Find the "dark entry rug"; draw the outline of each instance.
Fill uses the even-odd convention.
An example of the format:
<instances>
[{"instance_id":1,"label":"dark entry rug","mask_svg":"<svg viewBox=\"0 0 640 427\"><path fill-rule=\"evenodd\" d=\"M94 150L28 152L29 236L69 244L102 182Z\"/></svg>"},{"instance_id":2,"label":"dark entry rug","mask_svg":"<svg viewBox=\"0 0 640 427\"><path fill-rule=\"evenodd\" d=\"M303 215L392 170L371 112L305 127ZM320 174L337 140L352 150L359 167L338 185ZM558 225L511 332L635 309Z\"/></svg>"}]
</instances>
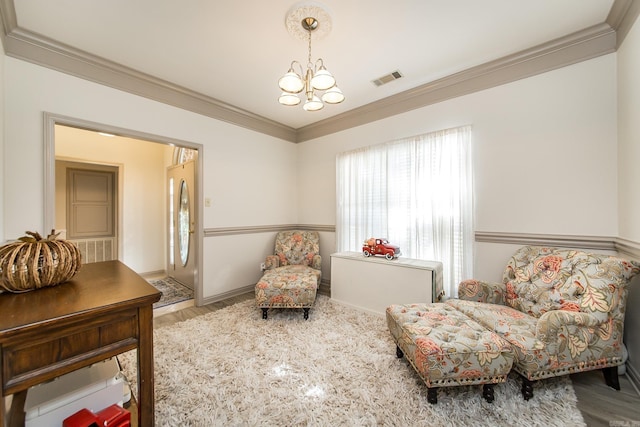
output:
<instances>
[{"instance_id":1,"label":"dark entry rug","mask_svg":"<svg viewBox=\"0 0 640 427\"><path fill-rule=\"evenodd\" d=\"M161 299L153 305L154 309L188 300L194 298L193 290L170 277L162 279L149 280L149 283L152 285L162 293Z\"/></svg>"}]
</instances>

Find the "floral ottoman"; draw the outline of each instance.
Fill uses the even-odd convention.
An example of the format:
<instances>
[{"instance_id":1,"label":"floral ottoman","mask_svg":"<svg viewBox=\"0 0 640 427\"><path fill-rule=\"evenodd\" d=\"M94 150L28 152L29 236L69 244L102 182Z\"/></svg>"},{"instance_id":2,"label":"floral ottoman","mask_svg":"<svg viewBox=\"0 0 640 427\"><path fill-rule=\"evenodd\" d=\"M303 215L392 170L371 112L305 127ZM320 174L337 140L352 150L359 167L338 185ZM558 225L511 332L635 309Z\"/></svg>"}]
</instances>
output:
<instances>
[{"instance_id":1,"label":"floral ottoman","mask_svg":"<svg viewBox=\"0 0 640 427\"><path fill-rule=\"evenodd\" d=\"M443 303L422 304L392 305L386 308L387 325L397 346L396 352L399 359L404 355L428 387L427 397L429 402L433 404L437 403L437 387L479 384L483 384L483 396L487 402L493 402L494 396L493 385L505 381L513 363L513 356L510 344L495 333L488 330L454 308Z\"/></svg>"},{"instance_id":2,"label":"floral ottoman","mask_svg":"<svg viewBox=\"0 0 640 427\"><path fill-rule=\"evenodd\" d=\"M286 265L275 269L267 270L256 285L255 292L257 305L262 309L262 315L263 319L267 319L267 312L269 308L303 308L304 312L304 319L308 319L309 315L309 311L315 300L319 282L320 282L321 272L311 267L303 265Z\"/></svg>"}]
</instances>

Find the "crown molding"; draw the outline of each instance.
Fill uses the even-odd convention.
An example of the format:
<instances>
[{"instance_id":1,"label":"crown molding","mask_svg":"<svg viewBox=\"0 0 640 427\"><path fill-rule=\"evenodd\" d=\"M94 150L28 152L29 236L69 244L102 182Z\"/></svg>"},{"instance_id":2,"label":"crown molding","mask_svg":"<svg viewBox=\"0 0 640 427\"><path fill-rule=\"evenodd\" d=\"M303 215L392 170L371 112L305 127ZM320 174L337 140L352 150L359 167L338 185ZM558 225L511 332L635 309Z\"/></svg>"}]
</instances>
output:
<instances>
[{"instance_id":1,"label":"crown molding","mask_svg":"<svg viewBox=\"0 0 640 427\"><path fill-rule=\"evenodd\" d=\"M309 140L433 104L546 72L599 56L614 52L616 39L614 30L608 24L603 23L569 35L463 71L417 87L298 129L298 142Z\"/></svg>"},{"instance_id":2,"label":"crown molding","mask_svg":"<svg viewBox=\"0 0 640 427\"><path fill-rule=\"evenodd\" d=\"M616 46L616 50L620 47L626 37L626 36L640 14L640 2L632 0L616 0L613 5L605 22L615 29L617 37Z\"/></svg>"},{"instance_id":3,"label":"crown molding","mask_svg":"<svg viewBox=\"0 0 640 427\"><path fill-rule=\"evenodd\" d=\"M5 37L10 31L12 29L17 27L17 19L14 5L13 0L0 0L0 38L4 44Z\"/></svg>"},{"instance_id":4,"label":"crown molding","mask_svg":"<svg viewBox=\"0 0 640 427\"><path fill-rule=\"evenodd\" d=\"M620 44L640 13L640 0L615 0L606 22L534 47L463 71L357 108L310 125L295 129L213 98L88 53L32 32L22 29L18 26L13 0L0 0L0 36L6 55L167 104L291 142L302 142L379 120L447 100L525 78L614 52Z\"/></svg>"},{"instance_id":5,"label":"crown molding","mask_svg":"<svg viewBox=\"0 0 640 427\"><path fill-rule=\"evenodd\" d=\"M86 52L49 38L18 27L12 0L0 0L0 10L4 48L6 55L84 79L213 118L291 142L296 142L296 133L295 129L183 87Z\"/></svg>"}]
</instances>

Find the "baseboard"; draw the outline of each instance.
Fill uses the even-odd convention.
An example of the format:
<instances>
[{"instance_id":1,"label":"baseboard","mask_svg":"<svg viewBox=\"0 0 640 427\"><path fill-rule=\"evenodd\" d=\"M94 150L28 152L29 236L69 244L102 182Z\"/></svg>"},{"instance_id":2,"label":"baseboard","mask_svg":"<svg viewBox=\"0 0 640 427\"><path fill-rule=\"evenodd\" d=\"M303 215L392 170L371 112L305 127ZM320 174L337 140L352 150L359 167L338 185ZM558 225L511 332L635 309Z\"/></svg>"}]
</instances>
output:
<instances>
[{"instance_id":1,"label":"baseboard","mask_svg":"<svg viewBox=\"0 0 640 427\"><path fill-rule=\"evenodd\" d=\"M320 284L319 286L318 293L329 296L331 295L331 284L330 280L328 280L322 279Z\"/></svg>"},{"instance_id":2,"label":"baseboard","mask_svg":"<svg viewBox=\"0 0 640 427\"><path fill-rule=\"evenodd\" d=\"M374 315L380 317L384 317L385 315L386 314L382 313L360 306L349 303L339 300L332 298L331 297L331 301L332 301L343 306L351 308L360 312L362 312Z\"/></svg>"},{"instance_id":3,"label":"baseboard","mask_svg":"<svg viewBox=\"0 0 640 427\"><path fill-rule=\"evenodd\" d=\"M186 308L195 306L194 299L189 299L191 300L183 301L178 303L165 306L159 308L153 309L153 316L154 318L162 316L166 314L171 313L182 310Z\"/></svg>"},{"instance_id":4,"label":"baseboard","mask_svg":"<svg viewBox=\"0 0 640 427\"><path fill-rule=\"evenodd\" d=\"M626 365L626 373L627 377L637 393L640 395L640 374L633 366L628 363Z\"/></svg>"},{"instance_id":5,"label":"baseboard","mask_svg":"<svg viewBox=\"0 0 640 427\"><path fill-rule=\"evenodd\" d=\"M241 295L246 293L255 291L255 284L249 285L236 289L219 294L204 298L201 305L205 305L223 300Z\"/></svg>"},{"instance_id":6,"label":"baseboard","mask_svg":"<svg viewBox=\"0 0 640 427\"><path fill-rule=\"evenodd\" d=\"M157 270L155 271L146 272L138 274L145 279L157 277L163 276L161 277L166 277L167 275L166 270Z\"/></svg>"}]
</instances>

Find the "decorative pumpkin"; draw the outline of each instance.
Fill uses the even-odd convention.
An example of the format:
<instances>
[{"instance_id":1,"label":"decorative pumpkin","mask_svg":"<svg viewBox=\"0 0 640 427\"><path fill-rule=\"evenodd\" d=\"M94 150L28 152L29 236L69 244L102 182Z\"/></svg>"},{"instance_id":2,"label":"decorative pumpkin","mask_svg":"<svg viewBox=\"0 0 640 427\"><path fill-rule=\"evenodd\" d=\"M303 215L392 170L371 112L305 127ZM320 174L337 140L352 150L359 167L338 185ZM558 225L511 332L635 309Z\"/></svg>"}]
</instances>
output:
<instances>
[{"instance_id":1,"label":"decorative pumpkin","mask_svg":"<svg viewBox=\"0 0 640 427\"><path fill-rule=\"evenodd\" d=\"M0 290L18 293L49 286L53 286L67 281L75 275L81 266L81 255L79 249L71 242L64 240L56 240L59 234L52 230L50 235L45 239L37 232L26 231L27 236L21 237L18 241L10 243L0 247Z\"/></svg>"}]
</instances>

